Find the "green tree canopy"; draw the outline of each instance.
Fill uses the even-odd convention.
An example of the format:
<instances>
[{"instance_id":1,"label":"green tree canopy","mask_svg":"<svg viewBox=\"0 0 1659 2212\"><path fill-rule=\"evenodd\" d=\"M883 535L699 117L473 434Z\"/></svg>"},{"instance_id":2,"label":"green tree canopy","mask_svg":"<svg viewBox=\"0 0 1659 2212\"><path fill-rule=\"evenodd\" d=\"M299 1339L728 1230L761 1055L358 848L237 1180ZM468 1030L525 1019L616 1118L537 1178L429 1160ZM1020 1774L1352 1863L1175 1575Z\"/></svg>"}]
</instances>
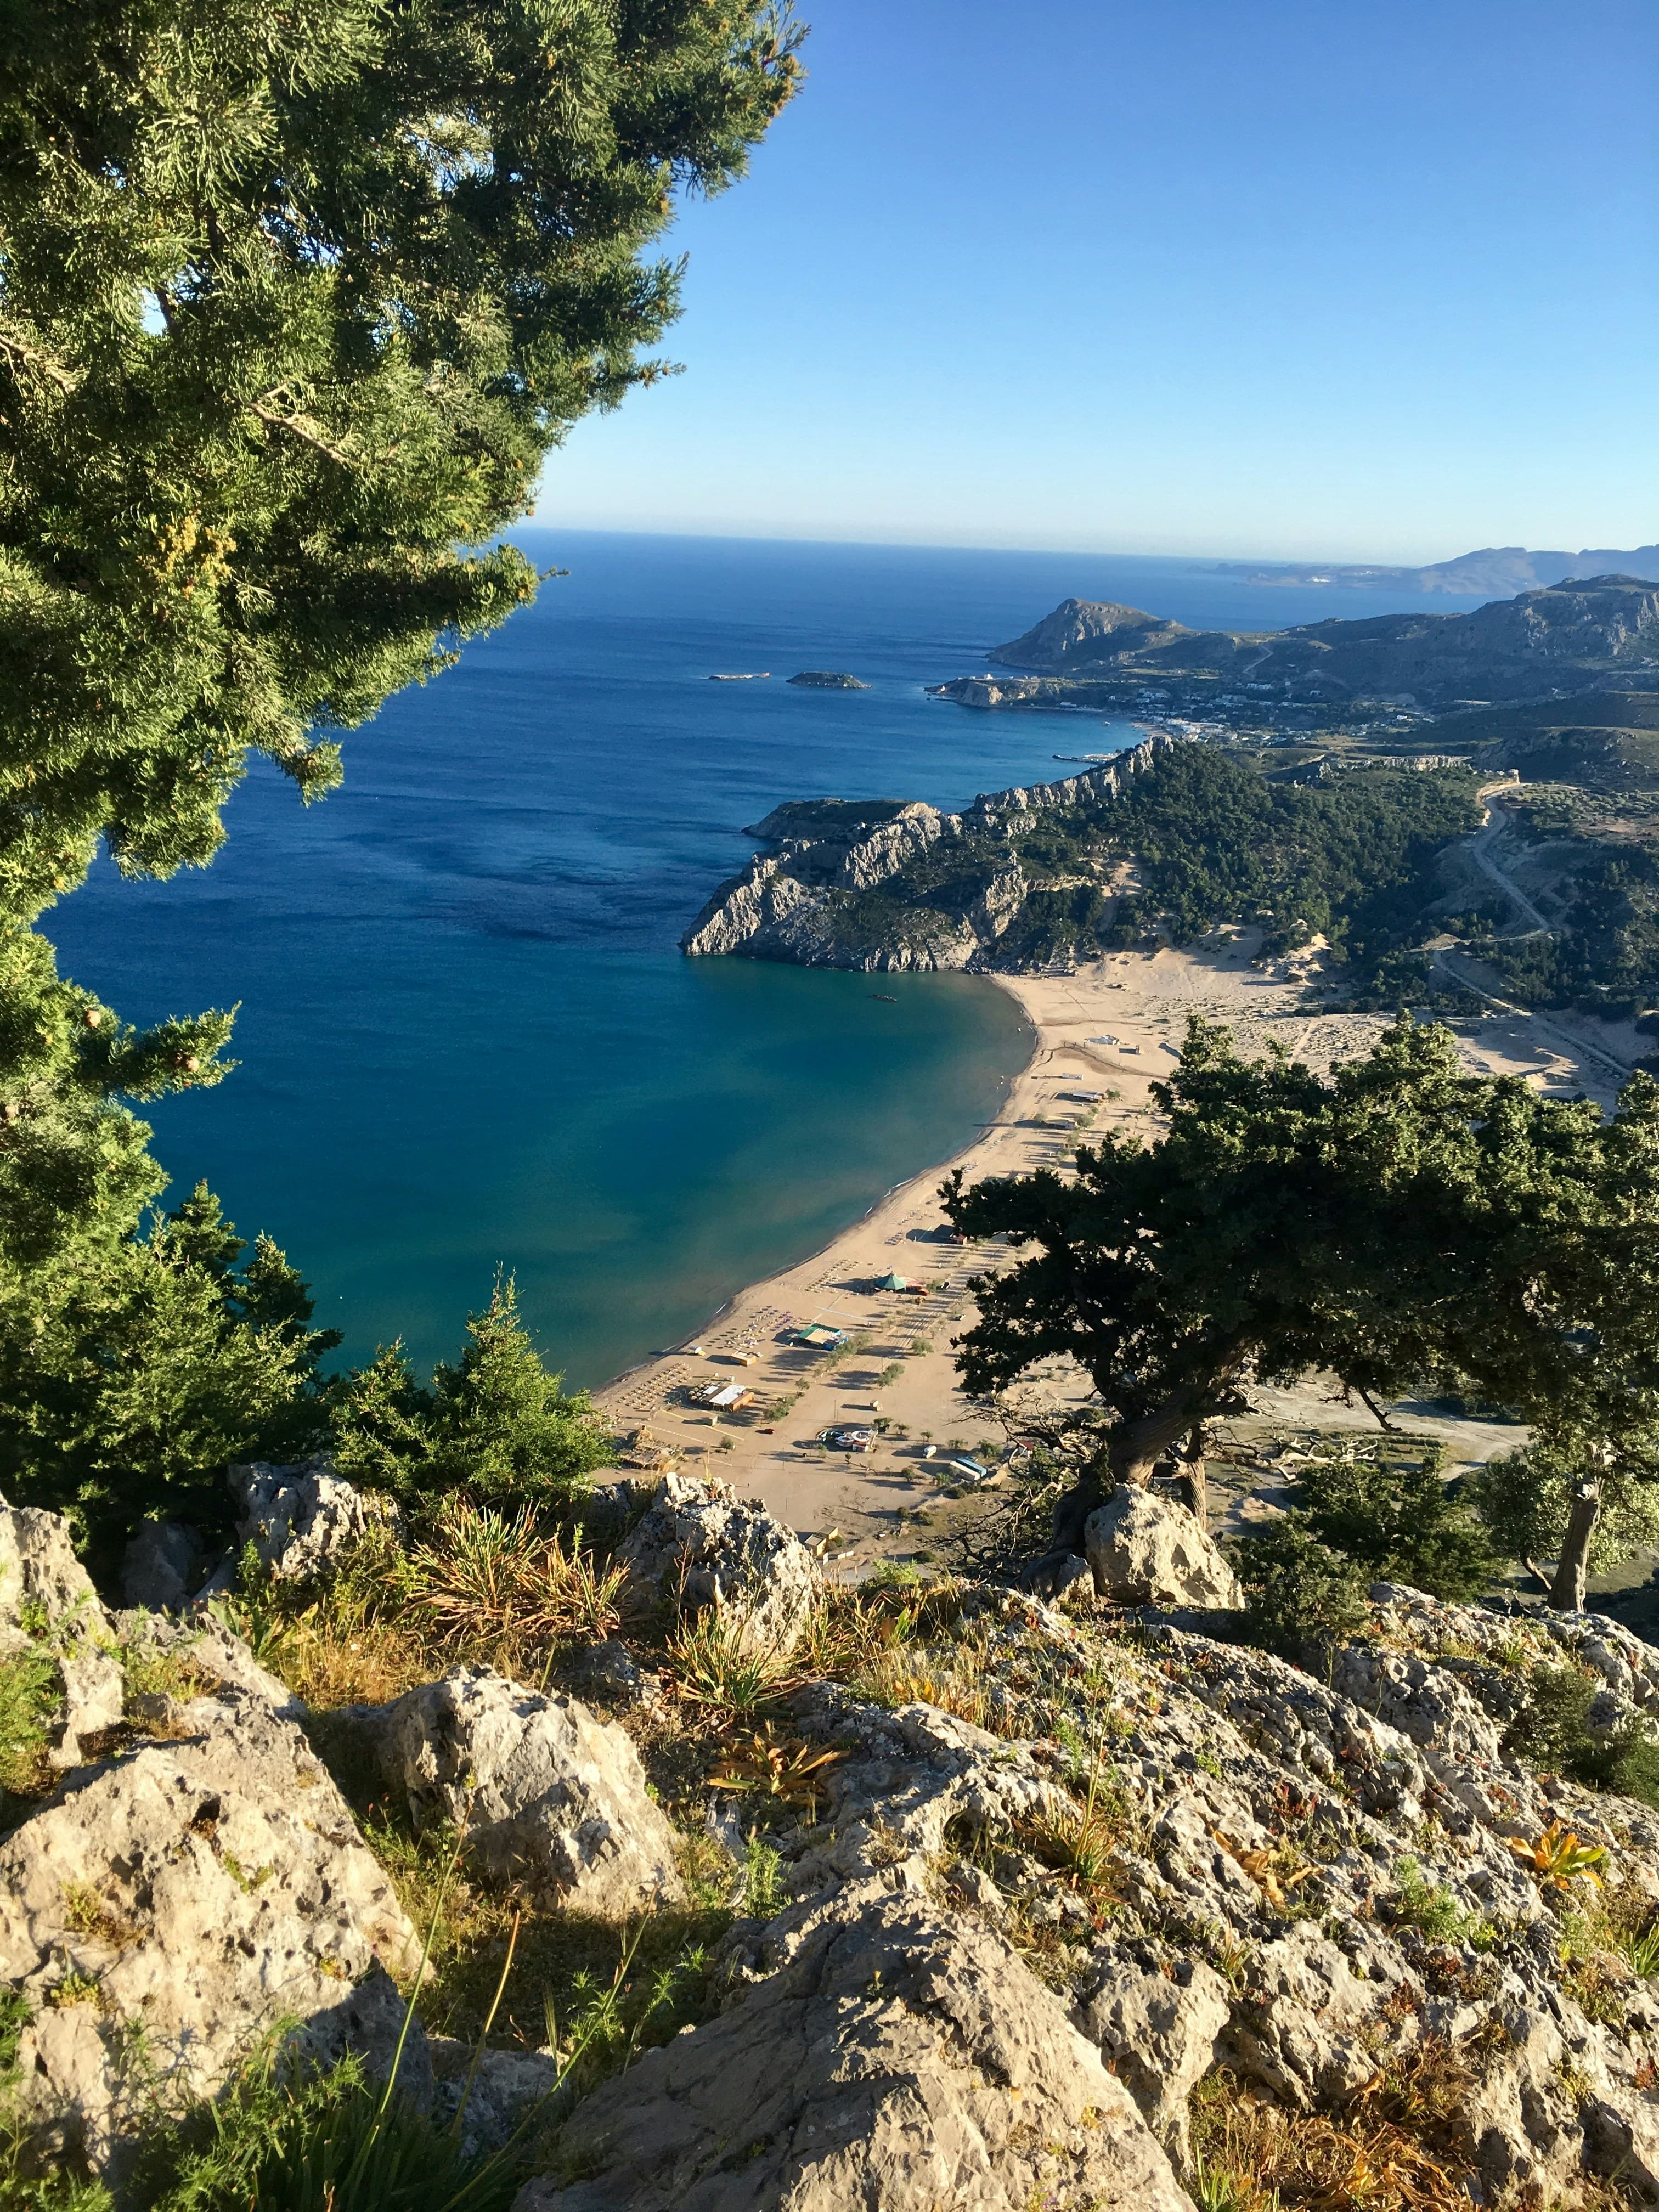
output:
<instances>
[{"instance_id":1,"label":"green tree canopy","mask_svg":"<svg viewBox=\"0 0 1659 2212\"><path fill-rule=\"evenodd\" d=\"M0 21L0 1305L16 1302L32 1270L132 1231L162 1180L117 1102L219 1079L231 1016L216 1012L137 1036L66 981L27 924L82 877L100 838L125 872L159 874L209 860L222 836L221 807L256 750L313 799L339 778L334 737L531 596L535 572L498 534L528 509L540 463L578 417L664 373L649 349L677 312L678 265L650 254L680 192L721 189L794 88L796 34L778 9L748 0L70 0Z\"/></svg>"},{"instance_id":2,"label":"green tree canopy","mask_svg":"<svg viewBox=\"0 0 1659 2212\"><path fill-rule=\"evenodd\" d=\"M121 1537L149 1511L187 1515L213 1527L226 1516L221 1471L228 1462L255 1458L295 1459L326 1441L329 1409L317 1375L319 1359L340 1341L336 1332L313 1329L309 1291L269 1237L240 1238L203 1184L178 1209L157 1221L149 1236L118 1239L91 1264L84 1255L48 1271L33 1324L0 1330L0 1485L10 1502L72 1513L103 1566L114 1562Z\"/></svg>"},{"instance_id":3,"label":"green tree canopy","mask_svg":"<svg viewBox=\"0 0 1659 2212\"><path fill-rule=\"evenodd\" d=\"M488 1308L468 1317L468 1341L458 1363L438 1364L431 1389L421 1387L398 1345L383 1349L370 1365L351 1378L335 1418L335 1463L339 1473L365 1487L383 1490L412 1504L461 1491L480 1499L556 1504L579 1491L587 1473L611 1462L612 1438L584 1394L565 1394L560 1376L548 1372L520 1318L513 1280L498 1279Z\"/></svg>"},{"instance_id":4,"label":"green tree canopy","mask_svg":"<svg viewBox=\"0 0 1659 2212\"><path fill-rule=\"evenodd\" d=\"M317 1413L305 1291L266 1244L234 1269L201 1200L149 1236L143 1221L167 1182L126 1104L221 1079L234 1009L173 1020L140 1034L58 972L33 921L82 879L100 841L124 872L157 875L209 861L222 836L222 806L257 752L313 800L339 780L337 737L532 596L536 572L501 533L529 510L541 464L578 418L668 372L652 350L677 313L681 267L658 249L678 196L723 189L794 89L800 70L785 0L57 0L0 13L0 1473L37 1504L74 1503L107 1532L227 1458L270 1449Z\"/></svg>"},{"instance_id":5,"label":"green tree canopy","mask_svg":"<svg viewBox=\"0 0 1659 2212\"><path fill-rule=\"evenodd\" d=\"M981 1317L963 1340L959 1364L970 1391L994 1395L1046 1357L1068 1355L1091 1376L1107 1420L1103 1449L1088 1484L1063 1507L1055 1538L1073 1547L1102 1480L1146 1481L1158 1459L1210 1419L1239 1408L1251 1382L1285 1385L1322 1370L1376 1402L1438 1382L1517 1407L1555 1449L1573 1452L1592 1484L1599 1466L1645 1466L1659 1407L1659 1084L1638 1075L1609 1119L1591 1101L1547 1099L1520 1081L1464 1076L1449 1033L1401 1019L1369 1054L1322 1077L1281 1055L1246 1062L1224 1031L1193 1022L1177 1071L1154 1091L1168 1124L1151 1143L1115 1135L1079 1152L1074 1182L1053 1172L947 1188L947 1212L969 1234L1000 1232L1036 1250L981 1291Z\"/></svg>"},{"instance_id":6,"label":"green tree canopy","mask_svg":"<svg viewBox=\"0 0 1659 2212\"><path fill-rule=\"evenodd\" d=\"M490 541L528 509L540 463L575 419L663 372L646 356L676 312L678 269L647 255L681 191L725 185L795 85L794 35L775 9L743 0L59 0L49 9L7 10L0 58L0 911L33 915L80 878L101 834L122 867L159 874L210 857L221 836L220 809L252 749L270 757L311 798L338 779L330 729L350 726L531 594L534 572L519 550Z\"/></svg>"}]
</instances>

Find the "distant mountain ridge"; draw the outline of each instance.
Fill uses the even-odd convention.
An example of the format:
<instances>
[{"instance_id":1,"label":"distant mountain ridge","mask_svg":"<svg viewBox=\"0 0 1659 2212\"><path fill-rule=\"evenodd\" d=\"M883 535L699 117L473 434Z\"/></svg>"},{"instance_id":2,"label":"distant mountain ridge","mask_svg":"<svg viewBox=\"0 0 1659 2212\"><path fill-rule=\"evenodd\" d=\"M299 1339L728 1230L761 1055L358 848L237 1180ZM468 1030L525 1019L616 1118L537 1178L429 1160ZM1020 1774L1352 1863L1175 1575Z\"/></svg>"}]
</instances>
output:
<instances>
[{"instance_id":1,"label":"distant mountain ridge","mask_svg":"<svg viewBox=\"0 0 1659 2212\"><path fill-rule=\"evenodd\" d=\"M1332 620L1273 632L1200 631L1124 605L1069 599L1022 635L992 649L999 665L1052 678L1139 675L1218 680L1301 701L1408 697L1422 707L1441 708L1471 699L1501 702L1588 687L1610 676L1659 667L1659 585L1630 574L1608 574L1494 600L1467 614L1395 613L1358 620Z\"/></svg>"},{"instance_id":2,"label":"distant mountain ridge","mask_svg":"<svg viewBox=\"0 0 1659 2212\"><path fill-rule=\"evenodd\" d=\"M1368 564L1218 562L1215 572L1242 576L1255 584L1385 589L1465 595L1511 595L1571 580L1613 574L1640 576L1659 574L1659 544L1628 550L1585 549L1576 554L1561 551L1534 551L1521 546L1488 547L1420 568Z\"/></svg>"}]
</instances>

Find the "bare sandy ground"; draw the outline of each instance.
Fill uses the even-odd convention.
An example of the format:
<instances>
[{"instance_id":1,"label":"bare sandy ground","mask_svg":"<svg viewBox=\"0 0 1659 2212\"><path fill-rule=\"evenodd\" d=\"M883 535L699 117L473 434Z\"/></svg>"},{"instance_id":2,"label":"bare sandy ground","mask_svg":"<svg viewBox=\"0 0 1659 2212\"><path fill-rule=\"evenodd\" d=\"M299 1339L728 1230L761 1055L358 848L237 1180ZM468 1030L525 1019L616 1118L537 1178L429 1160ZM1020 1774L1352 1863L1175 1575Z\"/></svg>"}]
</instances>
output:
<instances>
[{"instance_id":1,"label":"bare sandy ground","mask_svg":"<svg viewBox=\"0 0 1659 2212\"><path fill-rule=\"evenodd\" d=\"M995 1432L957 1389L951 1342L973 1319L968 1279L1009 1261L1001 1244L968 1248L945 1242L938 1168L901 1186L817 1256L743 1291L693 1341L630 1371L596 1395L625 1431L647 1429L643 1456L717 1474L807 1534L836 1538L831 1548L859 1566L883 1554L925 1559L951 1516L980 1510L977 1499L945 1500L939 1466L954 1443L970 1447ZM1065 977L995 978L1024 1006L1037 1032L1035 1050L998 1117L956 1162L970 1177L1065 1164L1081 1133L1053 1124L1095 1114L1094 1129L1152 1127L1151 1084L1172 1066L1191 1014L1228 1024L1245 1054L1259 1054L1273 1041L1317 1068L1367 1049L1386 1024L1381 1016L1309 1011L1306 990L1321 977L1317 953L1263 964L1253 934L1228 928L1192 949L1112 954ZM1495 1006L1489 1020L1458 1024L1462 1054L1473 1072L1518 1072L1552 1093L1583 1092L1611 1105L1621 1061L1598 1024L1553 1016L1547 1024ZM1370 1417L1315 1387L1297 1394L1259 1394L1259 1411L1232 1427L1235 1442L1292 1437L1297 1430L1370 1425ZM1520 1441L1520 1431L1402 1407L1402 1424L1446 1441L1449 1463L1478 1462ZM814 1356L779 1340L787 1328L818 1318L867 1337L868 1347L826 1376ZM718 1418L687 1402L690 1392L715 1379L743 1380L765 1403L800 1393L783 1414ZM904 1432L860 1458L824 1450L816 1440L832 1424L872 1419L876 1411ZM1247 1492L1218 1486L1216 1516L1235 1523L1255 1510ZM929 1287L920 1300L874 1287L891 1270ZM1076 1370L1050 1377L1056 1398L1083 1395ZM882 1370L902 1362L899 1378L878 1388ZM1076 1094L1105 1093L1095 1105Z\"/></svg>"}]
</instances>

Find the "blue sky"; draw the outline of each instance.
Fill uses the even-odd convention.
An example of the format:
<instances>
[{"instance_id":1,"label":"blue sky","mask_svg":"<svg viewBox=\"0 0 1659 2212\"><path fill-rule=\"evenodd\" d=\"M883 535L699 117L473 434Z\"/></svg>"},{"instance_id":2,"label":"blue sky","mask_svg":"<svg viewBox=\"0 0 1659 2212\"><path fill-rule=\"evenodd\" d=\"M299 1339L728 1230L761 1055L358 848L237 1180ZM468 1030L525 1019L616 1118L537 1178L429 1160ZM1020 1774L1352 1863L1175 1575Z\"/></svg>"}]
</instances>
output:
<instances>
[{"instance_id":1,"label":"blue sky","mask_svg":"<svg viewBox=\"0 0 1659 2212\"><path fill-rule=\"evenodd\" d=\"M575 430L545 475L539 518L571 526L1122 551L1431 560L1486 544L1623 546L1659 539L1659 8L1648 0L835 0L809 1L808 82L736 189L684 210L672 244L690 255L684 314L667 347L686 374Z\"/></svg>"}]
</instances>

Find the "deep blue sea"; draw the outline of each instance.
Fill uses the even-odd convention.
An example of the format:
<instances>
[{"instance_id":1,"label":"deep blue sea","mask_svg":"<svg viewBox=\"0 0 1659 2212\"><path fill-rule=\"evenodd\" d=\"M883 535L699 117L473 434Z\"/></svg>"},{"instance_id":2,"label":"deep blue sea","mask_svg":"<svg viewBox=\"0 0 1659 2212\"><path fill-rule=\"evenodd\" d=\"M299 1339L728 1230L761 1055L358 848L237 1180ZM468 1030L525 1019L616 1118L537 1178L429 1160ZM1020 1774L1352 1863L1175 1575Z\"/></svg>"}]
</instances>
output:
<instances>
[{"instance_id":1,"label":"deep blue sea","mask_svg":"<svg viewBox=\"0 0 1659 2212\"><path fill-rule=\"evenodd\" d=\"M986 667L986 646L1024 629L1066 595L1119 599L1197 624L1265 627L1416 604L1451 613L1469 602L1256 586L1176 561L526 531L522 541L544 566L569 572L431 686L401 696L345 742L346 787L308 811L274 773L257 769L228 807L229 842L212 867L158 884L122 882L106 865L46 921L67 971L134 1021L238 1001L237 1071L222 1087L151 1109L157 1152L180 1188L205 1175L242 1231L269 1230L313 1283L320 1320L343 1329L350 1358L400 1335L420 1363L453 1352L499 1266L511 1269L543 1349L574 1383L593 1384L696 1327L740 1285L806 1255L902 1179L956 1152L994 1110L1030 1046L1019 1011L994 985L958 976L872 979L678 955L676 939L711 890L753 849L743 829L786 797L882 795L958 806L981 791L1073 773L1052 756L1112 749L1133 733L1078 715L987 715L927 699L924 686ZM870 690L815 693L782 680L808 668L854 672ZM767 682L710 684L712 673L770 671Z\"/></svg>"}]
</instances>

